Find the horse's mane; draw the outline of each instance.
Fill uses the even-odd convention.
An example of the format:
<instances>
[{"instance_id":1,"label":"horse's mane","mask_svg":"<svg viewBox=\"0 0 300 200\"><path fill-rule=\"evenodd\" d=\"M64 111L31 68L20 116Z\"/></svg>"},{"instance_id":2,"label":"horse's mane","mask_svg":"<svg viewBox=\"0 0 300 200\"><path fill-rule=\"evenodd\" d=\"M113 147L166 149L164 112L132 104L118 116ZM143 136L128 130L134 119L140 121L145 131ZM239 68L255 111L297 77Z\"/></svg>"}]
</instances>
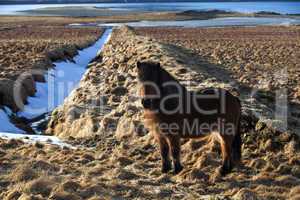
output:
<instances>
[{"instance_id":1,"label":"horse's mane","mask_svg":"<svg viewBox=\"0 0 300 200\"><path fill-rule=\"evenodd\" d=\"M161 82L164 83L170 81L178 82L179 83L171 74L161 67L157 68L159 69L159 73L158 71L160 78Z\"/></svg>"},{"instance_id":2,"label":"horse's mane","mask_svg":"<svg viewBox=\"0 0 300 200\"><path fill-rule=\"evenodd\" d=\"M158 79L158 83L157 83L159 87L161 87L165 84L163 83L173 82L179 86L183 91L187 91L185 87L179 83L179 81L174 78L171 74L161 67L157 68L159 69L158 74L159 78ZM176 93L176 90L175 92L174 87L166 86L162 89L161 94L162 92L162 96L164 96Z\"/></svg>"},{"instance_id":3,"label":"horse's mane","mask_svg":"<svg viewBox=\"0 0 300 200\"><path fill-rule=\"evenodd\" d=\"M165 108L170 109L169 110L177 107L185 98L185 96L188 92L188 90L182 85L168 72L158 64L156 63L149 62L145 63L145 67L140 69L140 75L142 78L145 77L146 81L152 81L158 88L160 92L160 98L151 99L150 97L148 100L146 96L144 103L148 104L150 99L150 104L155 107L160 106L161 101L163 98L165 107ZM143 95L148 96L147 91L150 92L152 90L146 90L146 86L143 91ZM148 89L153 88L151 87L147 87ZM147 70L149 69L150 71Z\"/></svg>"}]
</instances>

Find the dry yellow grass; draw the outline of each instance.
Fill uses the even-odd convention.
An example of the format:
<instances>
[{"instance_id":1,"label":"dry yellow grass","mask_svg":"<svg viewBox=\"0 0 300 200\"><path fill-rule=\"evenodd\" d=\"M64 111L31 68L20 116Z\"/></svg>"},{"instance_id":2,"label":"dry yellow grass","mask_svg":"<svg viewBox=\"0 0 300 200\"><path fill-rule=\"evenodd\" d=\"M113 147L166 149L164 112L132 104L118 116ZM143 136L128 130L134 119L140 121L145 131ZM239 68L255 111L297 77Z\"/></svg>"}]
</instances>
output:
<instances>
[{"instance_id":1,"label":"dry yellow grass","mask_svg":"<svg viewBox=\"0 0 300 200\"><path fill-rule=\"evenodd\" d=\"M284 133L273 131L250 116L244 115L243 120L243 161L241 165L226 177L217 177L215 172L221 161L218 145L213 142L186 140L182 141L182 161L185 167L179 175L165 174L160 173L160 158L157 146L150 134L138 131L138 125L143 123L142 110L139 99L135 97L137 86L136 73L135 69L137 60L149 60L160 61L162 66L191 89L200 89L207 86L224 87L233 91L229 76L212 63L205 62L192 52L170 45L161 44L150 38L136 36L128 27L114 32L112 40L107 44L102 54L104 62L91 64L88 72L82 80L80 86L64 105L55 111L49 124L49 132L65 138L70 138L73 144L78 144L95 148L94 160L85 164L85 178L81 179L91 184L98 183L98 191L101 196L114 196L126 198L183 199L200 199L206 195L213 199L224 195L229 198L252 199L286 199L290 192L290 188L298 185L300 180L297 171L299 152L299 140L296 135L289 132ZM92 100L97 102L105 100L105 111L95 107L82 108L81 116L77 115L76 120L67 120L70 116L71 111L76 105L88 104ZM72 159L82 163L83 154ZM108 129L109 125L117 124L116 129ZM81 183L82 187L87 186Z\"/></svg>"},{"instance_id":2,"label":"dry yellow grass","mask_svg":"<svg viewBox=\"0 0 300 200\"><path fill-rule=\"evenodd\" d=\"M34 96L36 91L35 81L44 82L44 75L31 75L30 70L47 70L53 66L52 62L61 60L70 59L70 60L77 54L77 50L87 47L96 41L102 33L102 29L95 28L75 29L50 25L26 25L21 21L19 22L13 22L17 24L13 25L8 28L4 28L4 25L0 23L0 77L0 105L4 105L10 107L14 112L20 109L16 104L13 92L14 92L15 81L22 75L25 79L21 84L21 102L26 102L28 96ZM29 132L33 131L20 120L15 119L15 123L21 128Z\"/></svg>"},{"instance_id":3,"label":"dry yellow grass","mask_svg":"<svg viewBox=\"0 0 300 200\"><path fill-rule=\"evenodd\" d=\"M159 41L173 45L177 45L190 50L198 54L201 58L230 71L233 77L241 83L253 87L272 91L283 87L288 89L290 98L300 100L300 80L299 71L300 67L299 63L300 53L300 30L299 26L283 27L253 27L221 28L140 28L136 30L139 34L151 37ZM284 76L286 72L288 77Z\"/></svg>"},{"instance_id":4,"label":"dry yellow grass","mask_svg":"<svg viewBox=\"0 0 300 200\"><path fill-rule=\"evenodd\" d=\"M114 32L113 38L105 48L103 63L96 62L92 64L72 100L75 105L80 105L96 99L105 101L109 111L101 113L95 108L87 109L87 113L80 116L72 121L63 120L69 114L63 109L71 108L66 105L52 114L52 121L59 121L58 125L65 128L51 132L63 136L78 136L80 130L91 137L75 139L70 137L71 141L78 149L61 148L53 145L46 145L26 144L17 140L6 140L0 139L0 166L0 199L50 199L119 199L200 199L205 197L215 199L219 197L243 199L285 199L290 196L295 199L299 196L297 187L300 183L299 169L299 140L291 134L274 132L266 127L257 125L257 130L245 119L243 127L243 161L241 166L225 177L214 177L216 168L221 162L217 145L213 143L208 144L198 141L184 140L182 146L182 161L185 168L179 175L167 174L162 174L160 170L160 159L156 144L150 134L132 130L138 124L142 121L141 114L141 107L136 98L129 99L129 95L136 87L136 81L135 65L137 60L143 59L160 60L163 66L172 72L176 78L182 81L186 80L197 81L196 85L189 85L193 90L201 83L216 86L228 86L220 80L213 79L215 74L205 73L206 66L198 60L190 58L196 55L176 47L160 44L151 39L137 36L127 29ZM129 123L133 125L108 132L106 127L119 121L123 124ZM72 132L75 123L80 124L79 128ZM209 64L212 69L219 69L213 64ZM29 165L30 169L19 170ZM195 72L193 67L198 67L199 71ZM38 176L33 175L31 168ZM17 177L15 182L11 177Z\"/></svg>"}]
</instances>

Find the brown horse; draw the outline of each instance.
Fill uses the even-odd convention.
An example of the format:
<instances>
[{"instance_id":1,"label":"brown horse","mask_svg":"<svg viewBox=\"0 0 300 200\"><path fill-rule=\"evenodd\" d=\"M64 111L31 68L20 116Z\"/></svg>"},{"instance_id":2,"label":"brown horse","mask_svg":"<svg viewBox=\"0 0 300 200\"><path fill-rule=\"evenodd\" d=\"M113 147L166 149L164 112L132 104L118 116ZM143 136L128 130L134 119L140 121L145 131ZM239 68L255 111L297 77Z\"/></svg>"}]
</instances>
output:
<instances>
[{"instance_id":1,"label":"brown horse","mask_svg":"<svg viewBox=\"0 0 300 200\"><path fill-rule=\"evenodd\" d=\"M139 80L142 86L141 88L142 104L144 108L144 114L146 127L153 133L156 139L159 144L162 161L162 172L166 173L172 169L169 155L170 153L173 162L175 174L179 173L183 168L180 161L180 138L198 138L209 135L211 133L216 133L218 139L221 145L223 163L219 170L221 175L225 175L231 171L235 163L239 162L241 158L241 142L240 129L241 107L239 99L224 89L209 89L199 92L190 92L157 63L149 62L138 62L137 65Z\"/></svg>"}]
</instances>

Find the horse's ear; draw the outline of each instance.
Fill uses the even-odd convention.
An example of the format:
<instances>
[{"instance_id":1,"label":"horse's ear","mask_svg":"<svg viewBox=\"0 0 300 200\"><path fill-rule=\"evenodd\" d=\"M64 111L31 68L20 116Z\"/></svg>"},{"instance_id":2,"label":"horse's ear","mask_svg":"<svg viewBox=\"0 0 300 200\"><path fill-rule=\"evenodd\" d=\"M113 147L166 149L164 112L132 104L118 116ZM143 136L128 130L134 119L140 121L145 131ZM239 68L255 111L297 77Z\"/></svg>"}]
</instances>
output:
<instances>
[{"instance_id":1,"label":"horse's ear","mask_svg":"<svg viewBox=\"0 0 300 200\"><path fill-rule=\"evenodd\" d=\"M158 69L159 68L161 67L161 66L159 62L157 64Z\"/></svg>"},{"instance_id":2,"label":"horse's ear","mask_svg":"<svg viewBox=\"0 0 300 200\"><path fill-rule=\"evenodd\" d=\"M136 68L140 68L141 67L141 63L142 62L138 61L136 66L138 67Z\"/></svg>"}]
</instances>

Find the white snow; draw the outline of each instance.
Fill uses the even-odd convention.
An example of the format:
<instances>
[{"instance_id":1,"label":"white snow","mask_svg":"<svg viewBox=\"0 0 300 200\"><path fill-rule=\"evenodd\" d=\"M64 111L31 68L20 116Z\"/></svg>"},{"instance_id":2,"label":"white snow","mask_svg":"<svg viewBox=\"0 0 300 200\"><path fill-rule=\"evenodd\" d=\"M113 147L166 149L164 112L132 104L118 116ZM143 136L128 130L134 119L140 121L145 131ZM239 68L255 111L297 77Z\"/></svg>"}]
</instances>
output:
<instances>
[{"instance_id":1,"label":"white snow","mask_svg":"<svg viewBox=\"0 0 300 200\"><path fill-rule=\"evenodd\" d=\"M63 147L65 147L63 146L72 148L70 144L65 143L55 136L34 135L20 134L14 133L0 132L0 138L9 139L19 139L25 142L32 143L38 142L52 144L58 145Z\"/></svg>"},{"instance_id":2,"label":"white snow","mask_svg":"<svg viewBox=\"0 0 300 200\"><path fill-rule=\"evenodd\" d=\"M25 106L23 111L18 113L18 116L23 117L30 119L52 111L58 106L62 104L64 100L77 86L86 70L86 68L89 63L97 54L98 50L102 48L107 41L109 40L112 29L107 29L104 33L102 37L93 45L83 50L78 52L79 54L73 58L75 63L68 61L62 62L58 62L54 63L55 67L47 72L45 76L47 83L37 83L37 92L35 97L29 97L28 100L29 104Z\"/></svg>"},{"instance_id":3,"label":"white snow","mask_svg":"<svg viewBox=\"0 0 300 200\"><path fill-rule=\"evenodd\" d=\"M24 131L19 129L13 125L10 121L9 117L7 117L11 114L9 109L5 107L2 109L0 109L0 120L1 124L0 126L0 130L6 132L23 133L24 133Z\"/></svg>"},{"instance_id":4,"label":"white snow","mask_svg":"<svg viewBox=\"0 0 300 200\"><path fill-rule=\"evenodd\" d=\"M68 61L54 63L55 67L47 71L45 75L46 83L36 83L37 91L34 97L29 97L28 102L23 111L17 113L18 117L23 117L30 119L37 117L45 113L50 112L63 103L64 100L78 85L87 68L86 68L90 61L97 56L98 51L101 51L105 43L109 41L113 29L106 29L101 38L91 46L78 52L78 55L73 58L75 63ZM21 130L16 127L10 122L9 118L12 114L9 108L0 109L0 137L9 139L16 138L23 138L24 140L46 142L52 141L51 143L65 146L66 144L62 142L55 136L31 135L25 135L23 130Z\"/></svg>"}]
</instances>

